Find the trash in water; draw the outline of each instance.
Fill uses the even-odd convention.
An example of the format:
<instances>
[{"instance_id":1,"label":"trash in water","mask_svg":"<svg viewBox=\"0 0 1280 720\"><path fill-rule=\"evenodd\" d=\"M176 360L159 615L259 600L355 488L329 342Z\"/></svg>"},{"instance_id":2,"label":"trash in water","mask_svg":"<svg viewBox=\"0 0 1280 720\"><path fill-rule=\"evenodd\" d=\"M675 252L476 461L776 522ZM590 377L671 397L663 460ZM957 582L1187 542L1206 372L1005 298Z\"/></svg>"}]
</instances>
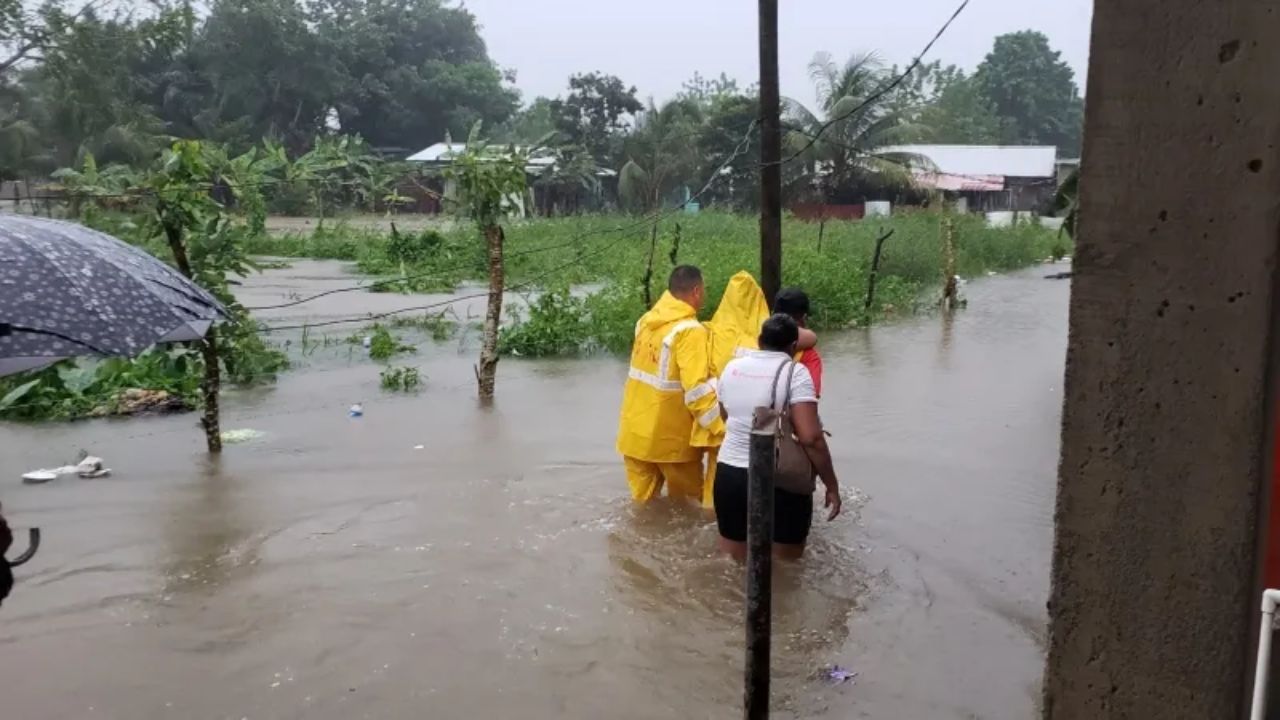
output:
<instances>
[{"instance_id":1,"label":"trash in water","mask_svg":"<svg viewBox=\"0 0 1280 720\"><path fill-rule=\"evenodd\" d=\"M363 404L357 403L350 407L349 412L349 416L355 418L362 417L364 413L362 405Z\"/></svg>"},{"instance_id":2,"label":"trash in water","mask_svg":"<svg viewBox=\"0 0 1280 720\"><path fill-rule=\"evenodd\" d=\"M858 672L847 670L838 665L834 665L826 670L826 676L829 681L835 684L841 684L856 680Z\"/></svg>"},{"instance_id":3,"label":"trash in water","mask_svg":"<svg viewBox=\"0 0 1280 720\"><path fill-rule=\"evenodd\" d=\"M371 348L372 336L365 336L362 341L363 348L367 350Z\"/></svg>"},{"instance_id":4,"label":"trash in water","mask_svg":"<svg viewBox=\"0 0 1280 720\"><path fill-rule=\"evenodd\" d=\"M233 430L225 431L221 433L221 437L224 442L232 444L246 442L260 438L265 434L261 432L251 429L235 429Z\"/></svg>"},{"instance_id":5,"label":"trash in water","mask_svg":"<svg viewBox=\"0 0 1280 720\"><path fill-rule=\"evenodd\" d=\"M414 450L423 450L425 449L425 445L416 445L415 447L414 445Z\"/></svg>"},{"instance_id":6,"label":"trash in water","mask_svg":"<svg viewBox=\"0 0 1280 720\"><path fill-rule=\"evenodd\" d=\"M36 470L25 473L22 477L23 482L29 484L41 484L49 482L60 476L74 474L85 479L94 479L106 477L111 474L111 469L103 467L103 460L98 457L89 455L86 451L81 451L77 465L65 465L57 468Z\"/></svg>"}]
</instances>

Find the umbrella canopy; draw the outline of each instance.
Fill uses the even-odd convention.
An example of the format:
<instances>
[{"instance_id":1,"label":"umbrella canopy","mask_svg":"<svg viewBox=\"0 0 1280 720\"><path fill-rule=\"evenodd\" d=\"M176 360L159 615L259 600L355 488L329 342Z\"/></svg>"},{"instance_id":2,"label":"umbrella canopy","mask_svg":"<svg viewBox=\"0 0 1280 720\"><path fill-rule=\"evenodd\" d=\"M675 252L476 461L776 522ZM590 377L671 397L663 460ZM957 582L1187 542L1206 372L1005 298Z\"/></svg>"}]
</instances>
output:
<instances>
[{"instance_id":1,"label":"umbrella canopy","mask_svg":"<svg viewBox=\"0 0 1280 720\"><path fill-rule=\"evenodd\" d=\"M149 254L105 234L68 222L9 215L0 217L0 376L37 368L70 357L86 355L132 356L157 343L197 340L204 336L213 322L226 317L226 311L212 295Z\"/></svg>"}]
</instances>

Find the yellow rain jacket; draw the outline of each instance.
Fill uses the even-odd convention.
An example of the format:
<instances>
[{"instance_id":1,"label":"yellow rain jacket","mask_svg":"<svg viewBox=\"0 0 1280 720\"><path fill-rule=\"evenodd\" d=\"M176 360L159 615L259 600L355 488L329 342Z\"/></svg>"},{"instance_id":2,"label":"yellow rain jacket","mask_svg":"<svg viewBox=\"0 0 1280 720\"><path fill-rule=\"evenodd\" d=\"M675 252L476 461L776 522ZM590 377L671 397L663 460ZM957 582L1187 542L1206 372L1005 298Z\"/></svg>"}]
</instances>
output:
<instances>
[{"instance_id":1,"label":"yellow rain jacket","mask_svg":"<svg viewBox=\"0 0 1280 720\"><path fill-rule=\"evenodd\" d=\"M762 290L749 272L741 271L731 278L715 314L706 326L710 332L710 376L718 379L728 362L746 350L758 349L758 337L763 323L771 315ZM693 426L690 443L697 447L719 447L723 439L723 431L714 432L709 428Z\"/></svg>"},{"instance_id":2,"label":"yellow rain jacket","mask_svg":"<svg viewBox=\"0 0 1280 720\"><path fill-rule=\"evenodd\" d=\"M714 436L723 437L724 429L708 357L710 345L708 331L697 319L694 308L667 292L637 323L629 373L622 404L617 449L623 456L652 463L687 463L700 461L703 452L689 443L693 429L698 426Z\"/></svg>"}]
</instances>

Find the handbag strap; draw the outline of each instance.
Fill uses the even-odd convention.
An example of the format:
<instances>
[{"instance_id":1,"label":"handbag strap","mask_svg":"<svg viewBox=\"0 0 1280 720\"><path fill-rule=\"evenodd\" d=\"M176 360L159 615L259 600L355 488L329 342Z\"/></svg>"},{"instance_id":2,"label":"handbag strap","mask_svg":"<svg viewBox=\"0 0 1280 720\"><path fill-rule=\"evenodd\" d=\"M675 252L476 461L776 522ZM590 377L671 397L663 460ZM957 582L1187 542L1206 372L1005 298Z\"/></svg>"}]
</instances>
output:
<instances>
[{"instance_id":1,"label":"handbag strap","mask_svg":"<svg viewBox=\"0 0 1280 720\"><path fill-rule=\"evenodd\" d=\"M770 401L770 407L782 413L786 413L790 403L792 381L794 376L795 368L795 362L788 358L779 365L774 377L773 382ZM785 392L781 408L777 405L778 386L783 370L789 367L790 370L787 377Z\"/></svg>"}]
</instances>

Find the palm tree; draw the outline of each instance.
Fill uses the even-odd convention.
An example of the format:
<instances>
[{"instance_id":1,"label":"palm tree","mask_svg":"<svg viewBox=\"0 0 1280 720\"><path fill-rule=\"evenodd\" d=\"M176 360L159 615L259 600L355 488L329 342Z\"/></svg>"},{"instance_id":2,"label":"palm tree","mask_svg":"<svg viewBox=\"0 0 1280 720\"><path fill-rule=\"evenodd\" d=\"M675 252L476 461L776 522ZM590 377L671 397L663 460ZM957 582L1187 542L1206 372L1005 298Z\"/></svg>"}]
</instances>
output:
<instances>
[{"instance_id":1,"label":"palm tree","mask_svg":"<svg viewBox=\"0 0 1280 720\"><path fill-rule=\"evenodd\" d=\"M692 182L700 167L698 146L702 117L701 109L694 100L684 99L670 101L659 110L651 100L647 110L637 115L635 128L623 144L628 160L619 173L619 195L625 205L636 212L655 212L661 208L664 200L675 190ZM654 214L652 220L647 266L643 281L645 307L652 306L652 282L658 235L659 215Z\"/></svg>"},{"instance_id":2,"label":"palm tree","mask_svg":"<svg viewBox=\"0 0 1280 720\"><path fill-rule=\"evenodd\" d=\"M789 131L785 140L791 154L799 154L808 175L828 201L851 202L911 187L910 165L922 162L921 158L907 154L880 152L881 148L900 142L912 129L885 89L891 79L875 53L854 54L842 65L837 64L829 53L822 52L815 55L809 66L809 73L815 87L818 103L816 112L792 98L784 101L785 126Z\"/></svg>"},{"instance_id":3,"label":"palm tree","mask_svg":"<svg viewBox=\"0 0 1280 720\"><path fill-rule=\"evenodd\" d=\"M680 187L691 182L698 169L697 139L702 115L696 104L683 100L673 100L658 108L651 101L647 110L637 115L634 129L625 141L624 148L627 161L619 172L619 194L626 207L639 212L648 212L658 209L669 194Z\"/></svg>"}]
</instances>

